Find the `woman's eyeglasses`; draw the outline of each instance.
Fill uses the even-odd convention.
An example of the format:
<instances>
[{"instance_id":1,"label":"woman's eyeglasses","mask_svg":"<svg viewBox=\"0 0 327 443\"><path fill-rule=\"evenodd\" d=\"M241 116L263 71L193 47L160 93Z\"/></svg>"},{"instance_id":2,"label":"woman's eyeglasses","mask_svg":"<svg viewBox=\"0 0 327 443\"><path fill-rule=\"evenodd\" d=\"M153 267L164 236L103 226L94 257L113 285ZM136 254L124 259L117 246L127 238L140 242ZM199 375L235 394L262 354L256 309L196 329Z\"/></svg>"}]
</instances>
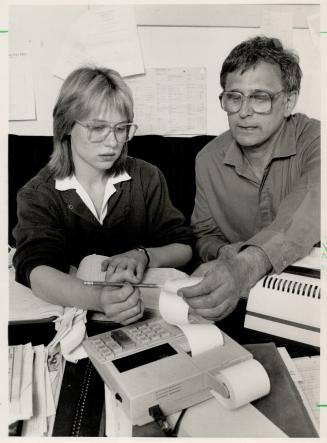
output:
<instances>
[{"instance_id":1,"label":"woman's eyeglasses","mask_svg":"<svg viewBox=\"0 0 327 443\"><path fill-rule=\"evenodd\" d=\"M108 122L85 122L75 121L79 124L87 129L87 136L89 141L95 143L104 141L112 131L114 134L115 138L118 143L124 143L132 139L138 127L135 123L122 123L112 124Z\"/></svg>"}]
</instances>

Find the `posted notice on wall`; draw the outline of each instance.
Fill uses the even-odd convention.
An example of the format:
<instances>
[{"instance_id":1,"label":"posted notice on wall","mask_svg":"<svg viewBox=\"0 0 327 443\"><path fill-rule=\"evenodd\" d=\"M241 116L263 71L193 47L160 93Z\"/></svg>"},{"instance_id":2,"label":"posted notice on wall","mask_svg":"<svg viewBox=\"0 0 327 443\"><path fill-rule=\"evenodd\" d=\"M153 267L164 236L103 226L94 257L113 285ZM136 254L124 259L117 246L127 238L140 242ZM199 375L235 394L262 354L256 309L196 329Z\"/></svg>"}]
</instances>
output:
<instances>
[{"instance_id":1,"label":"posted notice on wall","mask_svg":"<svg viewBox=\"0 0 327 443\"><path fill-rule=\"evenodd\" d=\"M36 120L36 115L35 98L32 69L30 57L28 53L23 51L9 53L9 120L13 121L30 120Z\"/></svg>"},{"instance_id":2,"label":"posted notice on wall","mask_svg":"<svg viewBox=\"0 0 327 443\"><path fill-rule=\"evenodd\" d=\"M139 127L137 134L184 135L206 134L206 69L203 67L179 67L177 68L157 68L147 69L145 75L127 78L126 80L132 90L134 99L134 121Z\"/></svg>"},{"instance_id":3,"label":"posted notice on wall","mask_svg":"<svg viewBox=\"0 0 327 443\"><path fill-rule=\"evenodd\" d=\"M123 76L129 76L144 73L144 66L138 37L136 24L133 7L129 5L104 5L100 6L90 6L89 10L76 19L69 31L65 43L62 47L54 68L54 75L60 78L65 79L69 73L80 66L87 64L94 64L117 70Z\"/></svg>"}]
</instances>

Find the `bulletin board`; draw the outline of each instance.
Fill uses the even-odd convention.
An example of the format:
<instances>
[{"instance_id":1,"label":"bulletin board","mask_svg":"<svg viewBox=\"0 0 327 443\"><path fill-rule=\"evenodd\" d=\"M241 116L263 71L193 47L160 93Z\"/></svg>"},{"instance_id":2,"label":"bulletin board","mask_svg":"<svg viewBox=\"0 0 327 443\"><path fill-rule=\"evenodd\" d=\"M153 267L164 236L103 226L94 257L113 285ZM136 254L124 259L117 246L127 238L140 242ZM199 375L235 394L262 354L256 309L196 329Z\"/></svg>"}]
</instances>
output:
<instances>
[{"instance_id":1,"label":"bulletin board","mask_svg":"<svg viewBox=\"0 0 327 443\"><path fill-rule=\"evenodd\" d=\"M135 4L134 10L139 40L145 69L157 68L198 67L206 68L206 134L216 135L227 129L226 115L220 108L218 96L221 91L219 83L219 73L223 61L232 48L243 40L261 33L262 17L264 13L291 15L292 21L292 47L300 55L300 63L303 73L302 88L296 111L305 113L320 120L320 58L319 47L309 26L309 18L319 14L319 5L310 4L306 5L178 5L141 5ZM88 9L88 5L16 5L9 8L9 52L24 51L29 52L31 60L35 105L35 119L26 121L9 121L9 133L25 135L52 135L52 111L62 80L53 75L53 66L71 24L77 17Z\"/></svg>"}]
</instances>

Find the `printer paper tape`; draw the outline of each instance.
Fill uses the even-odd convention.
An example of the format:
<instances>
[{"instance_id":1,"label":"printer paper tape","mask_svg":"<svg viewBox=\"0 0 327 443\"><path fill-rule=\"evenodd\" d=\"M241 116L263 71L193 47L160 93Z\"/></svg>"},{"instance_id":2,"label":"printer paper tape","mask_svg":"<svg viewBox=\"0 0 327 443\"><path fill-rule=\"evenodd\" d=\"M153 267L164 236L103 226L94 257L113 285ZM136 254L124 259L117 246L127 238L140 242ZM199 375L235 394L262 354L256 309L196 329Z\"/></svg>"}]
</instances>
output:
<instances>
[{"instance_id":1,"label":"printer paper tape","mask_svg":"<svg viewBox=\"0 0 327 443\"><path fill-rule=\"evenodd\" d=\"M203 278L193 277L192 277L173 280L168 280L161 292L159 302L159 309L162 316L166 322L178 326L183 332L189 343L192 355L194 356L219 346L223 345L223 336L219 328L212 324L190 324L188 317L189 306L182 298L177 295L177 292L180 288L194 285L200 282Z\"/></svg>"},{"instance_id":2,"label":"printer paper tape","mask_svg":"<svg viewBox=\"0 0 327 443\"><path fill-rule=\"evenodd\" d=\"M212 349L219 346L222 346L224 342L222 334L218 327L213 324L190 324L186 325L177 325L182 330L188 341L190 346L192 356L197 355Z\"/></svg>"},{"instance_id":3,"label":"printer paper tape","mask_svg":"<svg viewBox=\"0 0 327 443\"><path fill-rule=\"evenodd\" d=\"M251 359L222 370L216 375L216 378L227 387L230 394L230 398L226 399L214 390L211 391L212 395L225 407L229 409L235 409L266 395L270 392L270 383L269 378L263 366L258 361Z\"/></svg>"},{"instance_id":4,"label":"printer paper tape","mask_svg":"<svg viewBox=\"0 0 327 443\"><path fill-rule=\"evenodd\" d=\"M171 324L178 325L187 324L189 323L188 316L189 307L187 303L180 297L177 294L178 289L188 286L192 286L200 282L203 278L193 277L186 278L169 280L165 283L164 287L161 291L159 301L159 308L161 315L166 322Z\"/></svg>"}]
</instances>

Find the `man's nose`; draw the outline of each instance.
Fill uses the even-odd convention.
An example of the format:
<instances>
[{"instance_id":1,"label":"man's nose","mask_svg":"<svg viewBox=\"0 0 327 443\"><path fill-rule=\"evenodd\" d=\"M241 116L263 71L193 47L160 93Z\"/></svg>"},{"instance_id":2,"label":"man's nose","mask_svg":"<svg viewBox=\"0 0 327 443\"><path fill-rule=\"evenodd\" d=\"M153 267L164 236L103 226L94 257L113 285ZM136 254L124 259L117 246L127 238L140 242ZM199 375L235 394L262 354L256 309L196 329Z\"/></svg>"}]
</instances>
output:
<instances>
[{"instance_id":1,"label":"man's nose","mask_svg":"<svg viewBox=\"0 0 327 443\"><path fill-rule=\"evenodd\" d=\"M253 110L250 102L250 98L248 97L243 97L243 99L239 113L240 117L244 118L245 117L253 114Z\"/></svg>"}]
</instances>

